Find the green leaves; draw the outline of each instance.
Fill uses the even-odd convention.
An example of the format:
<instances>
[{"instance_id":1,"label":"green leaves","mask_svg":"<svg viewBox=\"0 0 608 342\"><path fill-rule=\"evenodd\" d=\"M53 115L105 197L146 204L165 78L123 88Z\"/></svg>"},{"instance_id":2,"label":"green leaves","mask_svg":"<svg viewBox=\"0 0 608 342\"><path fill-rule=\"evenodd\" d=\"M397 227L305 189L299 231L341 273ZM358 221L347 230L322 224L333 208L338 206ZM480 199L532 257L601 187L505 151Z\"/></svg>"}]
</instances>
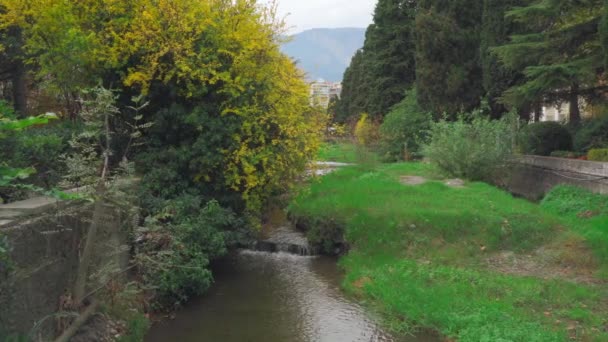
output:
<instances>
[{"instance_id":1,"label":"green leaves","mask_svg":"<svg viewBox=\"0 0 608 342\"><path fill-rule=\"evenodd\" d=\"M8 186L12 182L16 180L24 179L28 177L32 174L35 173L35 169L31 168L20 169L16 168L12 168L5 166L0 165L0 186Z\"/></svg>"},{"instance_id":2,"label":"green leaves","mask_svg":"<svg viewBox=\"0 0 608 342\"><path fill-rule=\"evenodd\" d=\"M4 120L0 118L0 131L17 131L22 130L35 125L42 125L46 124L51 120L57 119L56 114L52 113L48 113L43 115L35 117L30 117L25 119L15 120Z\"/></svg>"}]
</instances>

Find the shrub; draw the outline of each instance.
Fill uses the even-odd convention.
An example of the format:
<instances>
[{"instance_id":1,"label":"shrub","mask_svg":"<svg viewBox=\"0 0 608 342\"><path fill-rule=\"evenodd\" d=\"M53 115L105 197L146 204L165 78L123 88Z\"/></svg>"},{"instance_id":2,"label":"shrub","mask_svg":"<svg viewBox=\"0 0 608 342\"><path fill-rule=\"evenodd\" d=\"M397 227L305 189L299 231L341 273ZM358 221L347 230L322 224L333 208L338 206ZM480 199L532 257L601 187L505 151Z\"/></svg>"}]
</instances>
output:
<instances>
[{"instance_id":1,"label":"shrub","mask_svg":"<svg viewBox=\"0 0 608 342\"><path fill-rule=\"evenodd\" d=\"M375 146L377 142L379 137L378 126L369 118L368 114L364 113L360 117L356 124L354 132L355 137L359 145L369 147Z\"/></svg>"},{"instance_id":2,"label":"shrub","mask_svg":"<svg viewBox=\"0 0 608 342\"><path fill-rule=\"evenodd\" d=\"M456 122L450 122L443 120L436 123L432 123L429 132L429 142L422 147L423 154L443 172L450 176L475 180L490 180L505 163L512 153L512 141L514 134L511 123L511 116L498 121L482 117L478 113L474 113L471 120L462 115Z\"/></svg>"},{"instance_id":3,"label":"shrub","mask_svg":"<svg viewBox=\"0 0 608 342\"><path fill-rule=\"evenodd\" d=\"M563 125L556 122L537 122L529 125L524 129L520 138L520 145L523 153L544 156L549 156L553 151L562 150L571 150L573 146L572 137L567 128Z\"/></svg>"},{"instance_id":4,"label":"shrub","mask_svg":"<svg viewBox=\"0 0 608 342\"><path fill-rule=\"evenodd\" d=\"M127 320L126 325L127 330L125 334L119 337L117 341L120 342L143 342L148 331L151 325L149 320L142 314L137 313Z\"/></svg>"},{"instance_id":5,"label":"shrub","mask_svg":"<svg viewBox=\"0 0 608 342\"><path fill-rule=\"evenodd\" d=\"M591 161L595 161L608 162L608 148L603 148L605 149L593 149L589 151L587 155L587 159Z\"/></svg>"},{"instance_id":6,"label":"shrub","mask_svg":"<svg viewBox=\"0 0 608 342\"><path fill-rule=\"evenodd\" d=\"M154 291L155 304L161 308L169 308L180 305L193 295L200 295L212 284L212 274L208 267L210 261L225 254L229 244L236 243L238 230L235 228L245 226L244 222L236 217L232 211L222 208L215 200L203 205L200 197L185 195L179 198L165 202L165 208L153 217L148 218L144 227L141 231L142 235L138 240L145 241L140 245L137 257L144 283Z\"/></svg>"},{"instance_id":7,"label":"shrub","mask_svg":"<svg viewBox=\"0 0 608 342\"><path fill-rule=\"evenodd\" d=\"M408 92L406 98L391 109L380 128L380 151L384 160L392 162L402 160L409 160L419 152L419 143L423 138L431 123L431 115L423 110L422 110L417 101L416 91L415 89Z\"/></svg>"},{"instance_id":8,"label":"shrub","mask_svg":"<svg viewBox=\"0 0 608 342\"><path fill-rule=\"evenodd\" d=\"M577 151L584 152L596 148L604 148L608 147L608 117L604 117L585 121L576 132L574 138L574 149Z\"/></svg>"},{"instance_id":9,"label":"shrub","mask_svg":"<svg viewBox=\"0 0 608 342\"><path fill-rule=\"evenodd\" d=\"M81 126L65 121L51 124L33 129L28 129L17 132L11 132L4 135L0 141L0 161L17 168L27 168L31 167L36 170L27 180L27 184L32 184L39 187L50 188L57 186L64 176L66 169L65 160L61 157L69 150L69 141L73 133L78 131ZM16 188L0 188L0 196L6 200L15 201L27 196L27 192Z\"/></svg>"}]
</instances>

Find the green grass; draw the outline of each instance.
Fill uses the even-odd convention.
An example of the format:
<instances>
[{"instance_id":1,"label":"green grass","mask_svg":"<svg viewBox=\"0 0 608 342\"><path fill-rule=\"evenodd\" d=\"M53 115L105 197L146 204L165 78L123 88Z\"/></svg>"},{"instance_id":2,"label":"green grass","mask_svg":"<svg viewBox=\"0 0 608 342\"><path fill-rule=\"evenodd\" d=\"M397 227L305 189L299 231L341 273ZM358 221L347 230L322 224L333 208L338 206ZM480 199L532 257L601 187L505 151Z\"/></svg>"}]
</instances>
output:
<instances>
[{"instance_id":1,"label":"green grass","mask_svg":"<svg viewBox=\"0 0 608 342\"><path fill-rule=\"evenodd\" d=\"M484 261L488 254L505 250L526 253L568 234L579 234L568 229L570 223L548 207L548 202L541 206L520 199L484 183L470 183L461 189L450 188L436 180L417 186L401 185L398 180L400 175L422 175L437 179L437 174L430 166L420 163L381 165L375 172L351 166L317 180L295 197L289 209L292 216L309 225L311 241L323 245L332 245L328 240L336 237L338 231L342 231L351 249L341 262L347 273L344 285L348 291L380 309L393 329L405 331L417 325L435 329L448 336L463 341L564 341L573 336L584 341L607 341L608 336L604 330L608 315L608 292L605 286L575 284L564 281L500 274L486 267Z\"/></svg>"},{"instance_id":2,"label":"green grass","mask_svg":"<svg viewBox=\"0 0 608 342\"><path fill-rule=\"evenodd\" d=\"M602 273L608 276L608 196L604 195L594 194L587 190L571 186L558 186L549 193L540 205L548 211L560 216L566 222L568 226L586 238L596 255L601 261L603 268Z\"/></svg>"},{"instance_id":3,"label":"green grass","mask_svg":"<svg viewBox=\"0 0 608 342\"><path fill-rule=\"evenodd\" d=\"M317 158L318 161L327 161L349 163L357 163L357 154L356 147L354 144L346 142L325 142L321 147L318 153Z\"/></svg>"}]
</instances>

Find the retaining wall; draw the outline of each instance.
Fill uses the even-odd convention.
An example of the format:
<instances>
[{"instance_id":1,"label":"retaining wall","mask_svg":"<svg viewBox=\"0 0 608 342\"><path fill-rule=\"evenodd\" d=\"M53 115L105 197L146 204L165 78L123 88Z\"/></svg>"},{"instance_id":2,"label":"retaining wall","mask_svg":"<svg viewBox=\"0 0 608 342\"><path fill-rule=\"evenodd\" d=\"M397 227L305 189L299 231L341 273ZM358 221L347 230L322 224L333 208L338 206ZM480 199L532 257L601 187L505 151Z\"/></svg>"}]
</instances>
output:
<instances>
[{"instance_id":1,"label":"retaining wall","mask_svg":"<svg viewBox=\"0 0 608 342\"><path fill-rule=\"evenodd\" d=\"M565 184L577 186L585 188L593 192L603 194L608 194L608 163L550 157L532 156L520 156L512 162L510 170L506 176L499 181L500 185L517 195L533 200L539 200L554 187L561 184Z\"/></svg>"},{"instance_id":2,"label":"retaining wall","mask_svg":"<svg viewBox=\"0 0 608 342\"><path fill-rule=\"evenodd\" d=\"M0 238L5 237L10 248L8 264L0 264L0 329L4 332L28 335L34 330L33 339L43 341L51 340L55 332L56 320L52 315L58 311L59 299L67 291L71 292L77 272L79 259L84 243L84 239L92 214L92 205L81 203L67 203L44 197L37 197L30 200L0 205ZM90 273L103 269L122 269L128 264L129 254L125 247L126 237L126 217L120 211L110 207L104 207L104 225L99 232L96 247L99 253ZM34 329L46 316L45 323ZM98 283L104 279L97 279Z\"/></svg>"}]
</instances>

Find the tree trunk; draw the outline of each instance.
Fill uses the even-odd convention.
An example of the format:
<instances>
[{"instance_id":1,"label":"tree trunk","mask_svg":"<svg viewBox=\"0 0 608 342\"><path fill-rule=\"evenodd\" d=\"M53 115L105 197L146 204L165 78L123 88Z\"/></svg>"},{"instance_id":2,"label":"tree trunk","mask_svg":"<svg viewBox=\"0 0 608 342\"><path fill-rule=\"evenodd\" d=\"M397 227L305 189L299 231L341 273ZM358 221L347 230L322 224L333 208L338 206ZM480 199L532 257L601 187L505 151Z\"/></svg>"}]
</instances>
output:
<instances>
[{"instance_id":1,"label":"tree trunk","mask_svg":"<svg viewBox=\"0 0 608 342\"><path fill-rule=\"evenodd\" d=\"M21 28L12 26L9 30L9 34L14 41L10 46L9 53L12 66L12 71L11 75L13 99L13 106L16 113L22 117L26 117L29 113L27 107L27 74L25 65L22 59L23 54L22 47L23 42Z\"/></svg>"},{"instance_id":2,"label":"tree trunk","mask_svg":"<svg viewBox=\"0 0 608 342\"><path fill-rule=\"evenodd\" d=\"M14 63L14 70L12 76L13 106L15 111L20 117L24 117L28 116L27 99L27 87L26 70L24 65L21 60L16 60Z\"/></svg>"},{"instance_id":3,"label":"tree trunk","mask_svg":"<svg viewBox=\"0 0 608 342\"><path fill-rule=\"evenodd\" d=\"M95 313L99 304L97 301L93 301L77 319L72 323L68 329L61 334L54 342L68 342L78 331Z\"/></svg>"},{"instance_id":4,"label":"tree trunk","mask_svg":"<svg viewBox=\"0 0 608 342\"><path fill-rule=\"evenodd\" d=\"M541 103L539 102L535 104L534 105L534 122L540 122L542 118L543 112L543 108Z\"/></svg>"},{"instance_id":5,"label":"tree trunk","mask_svg":"<svg viewBox=\"0 0 608 342\"><path fill-rule=\"evenodd\" d=\"M569 99L570 103L569 110L570 114L569 117L569 123L575 125L580 123L581 119L581 115L579 105L579 93L578 95L579 88L578 84L573 84L571 88L570 97Z\"/></svg>"}]
</instances>

